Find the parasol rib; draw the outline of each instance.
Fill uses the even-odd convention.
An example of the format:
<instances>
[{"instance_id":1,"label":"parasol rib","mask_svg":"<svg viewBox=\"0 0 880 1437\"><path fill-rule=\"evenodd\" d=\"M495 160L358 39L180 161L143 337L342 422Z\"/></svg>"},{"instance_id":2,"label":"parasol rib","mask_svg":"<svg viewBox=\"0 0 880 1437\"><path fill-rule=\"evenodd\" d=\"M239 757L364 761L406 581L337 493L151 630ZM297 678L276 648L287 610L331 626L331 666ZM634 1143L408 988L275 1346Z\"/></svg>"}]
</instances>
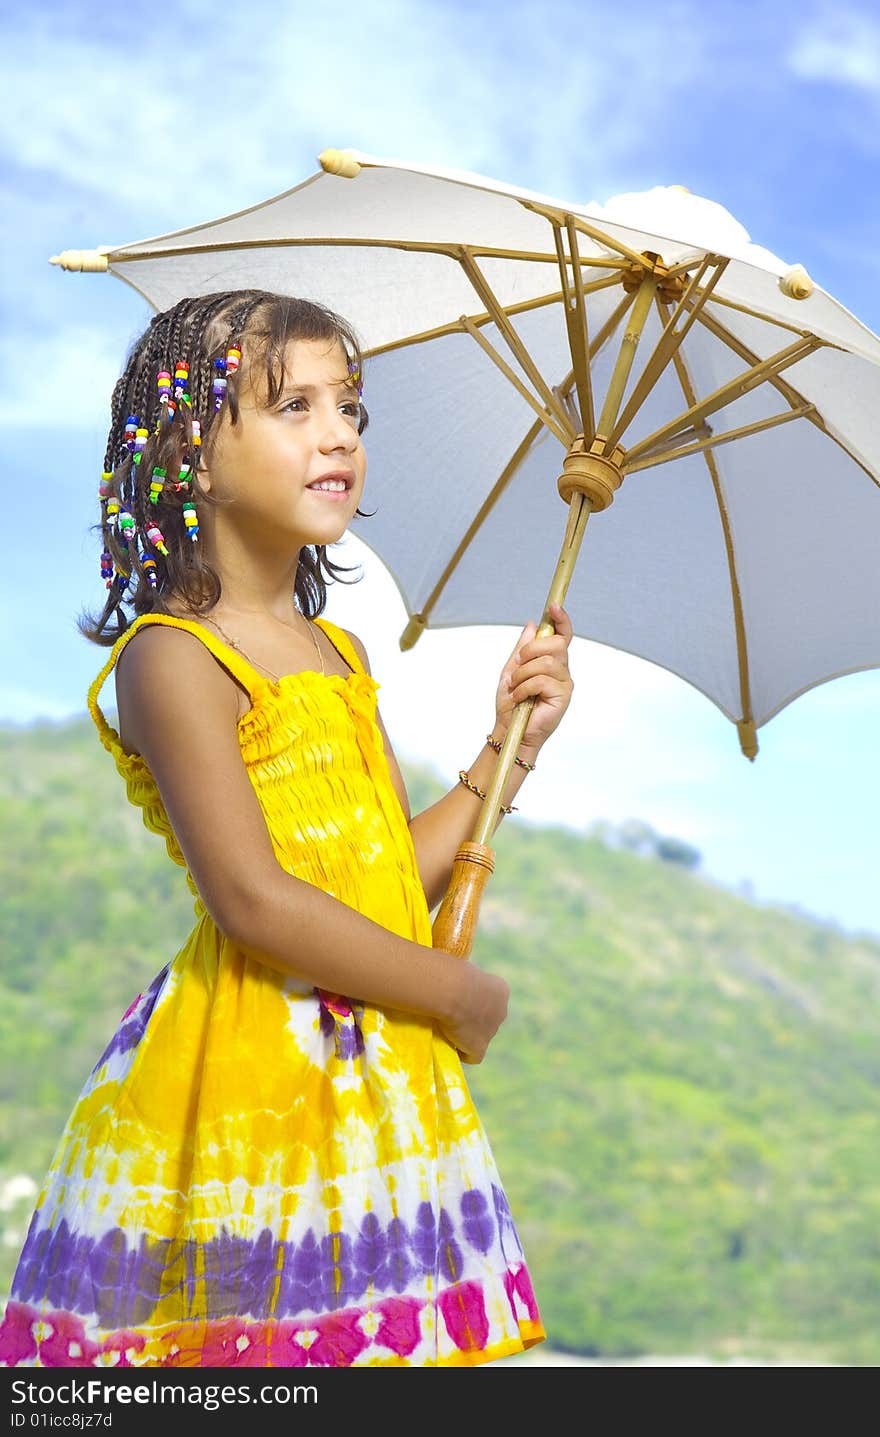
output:
<instances>
[{"instance_id":1,"label":"parasol rib","mask_svg":"<svg viewBox=\"0 0 880 1437\"><path fill-rule=\"evenodd\" d=\"M572 378L567 389L564 389L562 385L554 385L553 390L560 402L564 406L574 428L578 427L582 422L577 400L575 398L576 386L574 382L574 370L570 371Z\"/></svg>"},{"instance_id":2,"label":"parasol rib","mask_svg":"<svg viewBox=\"0 0 880 1437\"><path fill-rule=\"evenodd\" d=\"M880 481L862 459L840 438L827 429L823 417L814 405L810 405L804 396L788 382L776 376L769 376L767 382L783 396L792 407L802 407L806 418L853 460L876 487L880 488ZM704 310L700 316L700 323L725 344L741 359L752 364L758 363L757 355L709 312Z\"/></svg>"},{"instance_id":3,"label":"parasol rib","mask_svg":"<svg viewBox=\"0 0 880 1437\"><path fill-rule=\"evenodd\" d=\"M430 614L459 563L506 489L537 438L546 428L542 420L538 419L531 426L510 458L460 539L422 607L417 614L412 616L400 640L400 648L404 651L412 647L418 636L427 624ZM571 372L566 383L571 383Z\"/></svg>"},{"instance_id":4,"label":"parasol rib","mask_svg":"<svg viewBox=\"0 0 880 1437\"><path fill-rule=\"evenodd\" d=\"M704 450L704 459L712 482L719 513L727 558L734 622L742 716L737 722L737 730L742 753L751 761L757 756L758 746L750 690L748 647L733 539L719 472L713 453ZM674 354L673 363L685 402L692 409L699 407L695 389L683 353L679 350ZM656 305L662 319L668 319L668 307L658 296Z\"/></svg>"},{"instance_id":5,"label":"parasol rib","mask_svg":"<svg viewBox=\"0 0 880 1437\"><path fill-rule=\"evenodd\" d=\"M651 271L652 263L646 256L632 249L623 242L613 238L578 215L569 215L577 230L628 261L626 268L633 264L646 271ZM532 201L520 200L521 205L553 223L565 224L570 212Z\"/></svg>"},{"instance_id":6,"label":"parasol rib","mask_svg":"<svg viewBox=\"0 0 880 1437\"><path fill-rule=\"evenodd\" d=\"M459 319L448 323L364 350L364 358L371 358L449 335L462 333L463 325ZM546 295L502 307L506 315L511 316L563 302L563 295L560 290ZM616 274L591 282L584 286L584 293L591 293L620 284ZM494 315L484 310L481 314L470 316L472 322L479 327L495 322Z\"/></svg>"},{"instance_id":7,"label":"parasol rib","mask_svg":"<svg viewBox=\"0 0 880 1437\"><path fill-rule=\"evenodd\" d=\"M459 319L397 340L393 340L364 351L365 356L370 358L448 335L461 333L464 327ZM547 295L503 307L504 314L511 316L560 303L565 299L561 290ZM620 284L619 277L614 274L584 285L584 293L591 293ZM479 314L470 316L471 321L479 327L495 322L495 316L486 310Z\"/></svg>"},{"instance_id":8,"label":"parasol rib","mask_svg":"<svg viewBox=\"0 0 880 1437\"><path fill-rule=\"evenodd\" d=\"M678 262L669 266L666 272L667 281L673 280L704 264L708 257L708 253L700 252L694 254L689 258Z\"/></svg>"},{"instance_id":9,"label":"parasol rib","mask_svg":"<svg viewBox=\"0 0 880 1437\"><path fill-rule=\"evenodd\" d=\"M673 312L663 329L653 352L649 357L628 401L618 418L610 438L612 447L618 443L681 345L689 330L696 321L701 308L709 299L717 283L727 266L728 259L707 254L701 265L690 279ZM707 269L714 264L714 272L704 287L697 290ZM687 315L681 329L674 328L683 314ZM696 292L694 303L689 303Z\"/></svg>"},{"instance_id":10,"label":"parasol rib","mask_svg":"<svg viewBox=\"0 0 880 1437\"><path fill-rule=\"evenodd\" d=\"M564 297L564 311L579 403L581 431L591 439L596 434L591 373L588 357L589 345L589 333L582 274L580 268L576 233L569 218L566 221L570 259L565 254L561 227L554 224L554 236ZM573 293L568 280L568 267L571 263Z\"/></svg>"},{"instance_id":11,"label":"parasol rib","mask_svg":"<svg viewBox=\"0 0 880 1437\"><path fill-rule=\"evenodd\" d=\"M798 326L783 320L774 315L770 317L746 305L738 303L716 293L713 297L713 303L743 314L752 319L756 319L773 327L783 329L791 333L806 337L813 332L808 329Z\"/></svg>"},{"instance_id":12,"label":"parasol rib","mask_svg":"<svg viewBox=\"0 0 880 1437\"><path fill-rule=\"evenodd\" d=\"M130 249L105 247L94 251L69 251L70 254L96 254L105 256L110 265L215 253L225 254L255 249L324 247L343 248L382 248L441 255L456 261L460 258L461 244L438 241L422 241L387 238L309 236L299 237L284 237L264 236L252 238L163 247L155 249L138 246ZM469 244L468 249L476 257L522 261L528 263L553 264L556 256L549 252L517 250ZM599 256L582 257L582 265L606 269L620 269L614 260Z\"/></svg>"},{"instance_id":13,"label":"parasol rib","mask_svg":"<svg viewBox=\"0 0 880 1437\"><path fill-rule=\"evenodd\" d=\"M467 316L462 316L460 322L463 327L535 411L541 421L565 447L569 446L575 433L566 409L552 389L553 408L551 412L540 403L486 338ZM565 423L560 423L559 415Z\"/></svg>"},{"instance_id":14,"label":"parasol rib","mask_svg":"<svg viewBox=\"0 0 880 1437\"><path fill-rule=\"evenodd\" d=\"M794 344L755 364L715 390L711 395L658 429L628 451L628 460L639 458L661 439L673 435L690 424L694 425L735 400L769 378L778 374L825 343L814 335L797 339Z\"/></svg>"},{"instance_id":15,"label":"parasol rib","mask_svg":"<svg viewBox=\"0 0 880 1437\"><path fill-rule=\"evenodd\" d=\"M705 452L736 440L748 437L798 418L807 417L816 409L811 403L787 411L717 435L711 435L689 444L682 448L663 448L644 454L634 462L630 462L628 457L625 467L627 473L636 472L699 452ZM686 436L680 433L672 437L673 441Z\"/></svg>"},{"instance_id":16,"label":"parasol rib","mask_svg":"<svg viewBox=\"0 0 880 1437\"><path fill-rule=\"evenodd\" d=\"M498 300L488 282L476 263L471 248L462 245L459 249L459 260L465 274L486 308L492 315L500 332L537 392L541 395L547 408L557 419L564 431L568 431L569 423L567 414L556 398Z\"/></svg>"}]
</instances>

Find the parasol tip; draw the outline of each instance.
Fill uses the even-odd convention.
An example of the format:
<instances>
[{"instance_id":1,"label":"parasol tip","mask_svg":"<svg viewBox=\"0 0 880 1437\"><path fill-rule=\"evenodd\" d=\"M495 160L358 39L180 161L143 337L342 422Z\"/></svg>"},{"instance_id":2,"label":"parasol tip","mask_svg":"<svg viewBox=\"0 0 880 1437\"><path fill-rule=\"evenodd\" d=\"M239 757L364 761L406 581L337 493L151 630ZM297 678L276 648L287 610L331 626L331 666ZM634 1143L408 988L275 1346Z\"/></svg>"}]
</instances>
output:
<instances>
[{"instance_id":1,"label":"parasol tip","mask_svg":"<svg viewBox=\"0 0 880 1437\"><path fill-rule=\"evenodd\" d=\"M64 250L61 254L51 256L49 262L69 271L92 272L106 272L108 268L108 259L106 249L78 250Z\"/></svg>"},{"instance_id":2,"label":"parasol tip","mask_svg":"<svg viewBox=\"0 0 880 1437\"><path fill-rule=\"evenodd\" d=\"M332 148L328 148L321 152L318 158L323 170L328 173L347 178L354 178L359 175L361 167L349 151Z\"/></svg>"},{"instance_id":3,"label":"parasol tip","mask_svg":"<svg viewBox=\"0 0 880 1437\"><path fill-rule=\"evenodd\" d=\"M399 644L400 649L405 652L413 647L427 626L427 618L422 612L411 615L400 639Z\"/></svg>"},{"instance_id":4,"label":"parasol tip","mask_svg":"<svg viewBox=\"0 0 880 1437\"><path fill-rule=\"evenodd\" d=\"M755 720L739 720L736 725L738 733L741 751L743 755L753 762L758 752L758 746Z\"/></svg>"},{"instance_id":5,"label":"parasol tip","mask_svg":"<svg viewBox=\"0 0 880 1437\"><path fill-rule=\"evenodd\" d=\"M803 265L797 264L790 267L779 279L779 287L786 296L797 300L802 300L810 297L814 290L814 283Z\"/></svg>"}]
</instances>

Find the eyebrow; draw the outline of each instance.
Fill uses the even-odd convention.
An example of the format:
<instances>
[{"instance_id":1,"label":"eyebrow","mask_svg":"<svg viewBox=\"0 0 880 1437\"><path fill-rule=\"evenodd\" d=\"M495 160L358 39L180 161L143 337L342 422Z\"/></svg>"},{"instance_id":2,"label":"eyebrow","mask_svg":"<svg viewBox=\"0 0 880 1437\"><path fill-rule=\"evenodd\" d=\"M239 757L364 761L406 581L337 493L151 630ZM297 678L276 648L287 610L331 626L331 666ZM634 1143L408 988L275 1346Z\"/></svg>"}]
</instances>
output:
<instances>
[{"instance_id":1,"label":"eyebrow","mask_svg":"<svg viewBox=\"0 0 880 1437\"><path fill-rule=\"evenodd\" d=\"M284 386L284 394L293 391L307 395L313 395L319 391L319 387L308 384L300 384L290 380ZM354 396L358 396L357 386L349 381L342 381L327 387L340 389L344 393Z\"/></svg>"}]
</instances>

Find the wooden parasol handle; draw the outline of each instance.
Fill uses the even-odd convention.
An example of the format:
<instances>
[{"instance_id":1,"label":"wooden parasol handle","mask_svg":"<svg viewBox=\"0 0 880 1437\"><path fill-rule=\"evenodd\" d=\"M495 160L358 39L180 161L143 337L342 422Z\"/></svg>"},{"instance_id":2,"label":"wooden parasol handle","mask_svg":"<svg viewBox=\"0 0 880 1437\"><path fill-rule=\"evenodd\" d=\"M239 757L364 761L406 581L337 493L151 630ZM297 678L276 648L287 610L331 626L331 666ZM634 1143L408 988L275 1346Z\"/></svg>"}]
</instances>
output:
<instances>
[{"instance_id":1,"label":"wooden parasol handle","mask_svg":"<svg viewBox=\"0 0 880 1437\"><path fill-rule=\"evenodd\" d=\"M515 705L511 723L498 756L493 776L472 839L461 844L454 861L451 878L432 928L432 945L464 958L471 954L484 887L495 868L495 853L487 841L500 819L501 797L536 697L530 696ZM550 620L542 622L537 632L541 636L556 631Z\"/></svg>"}]
</instances>

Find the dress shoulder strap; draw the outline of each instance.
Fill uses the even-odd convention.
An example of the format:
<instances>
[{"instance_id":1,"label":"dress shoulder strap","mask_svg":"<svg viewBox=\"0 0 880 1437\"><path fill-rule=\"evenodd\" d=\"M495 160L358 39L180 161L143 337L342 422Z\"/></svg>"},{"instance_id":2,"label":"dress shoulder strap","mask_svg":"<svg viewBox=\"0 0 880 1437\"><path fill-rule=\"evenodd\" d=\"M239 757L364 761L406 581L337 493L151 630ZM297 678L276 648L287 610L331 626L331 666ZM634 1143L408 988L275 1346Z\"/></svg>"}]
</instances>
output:
<instances>
[{"instance_id":1,"label":"dress shoulder strap","mask_svg":"<svg viewBox=\"0 0 880 1437\"><path fill-rule=\"evenodd\" d=\"M312 621L318 625L349 666L355 673L362 674L366 672L354 646L344 630L334 623L323 617L317 617Z\"/></svg>"},{"instance_id":2,"label":"dress shoulder strap","mask_svg":"<svg viewBox=\"0 0 880 1437\"><path fill-rule=\"evenodd\" d=\"M87 698L88 708L105 747L112 750L119 747L119 736L106 719L98 703L98 695L106 679L114 667L124 647L145 625L157 623L186 630L194 634L245 689L253 702L262 691L269 686L267 679L259 673L238 653L222 641L204 626L195 621L158 613L148 613L137 616L115 643L107 661L89 688Z\"/></svg>"}]
</instances>

